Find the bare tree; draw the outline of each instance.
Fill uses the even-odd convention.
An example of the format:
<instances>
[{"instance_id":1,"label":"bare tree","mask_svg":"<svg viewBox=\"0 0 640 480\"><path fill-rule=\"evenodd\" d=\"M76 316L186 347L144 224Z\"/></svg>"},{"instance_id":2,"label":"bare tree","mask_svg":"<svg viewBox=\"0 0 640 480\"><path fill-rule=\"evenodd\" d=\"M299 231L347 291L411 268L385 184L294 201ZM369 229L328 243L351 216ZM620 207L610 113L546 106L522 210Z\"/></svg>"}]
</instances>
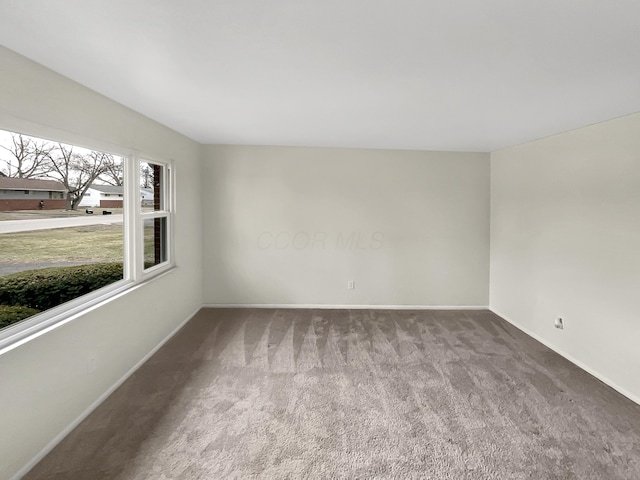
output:
<instances>
[{"instance_id":1,"label":"bare tree","mask_svg":"<svg viewBox=\"0 0 640 480\"><path fill-rule=\"evenodd\" d=\"M107 155L107 159L105 163L105 172L100 175L99 179L109 185L116 186L123 186L124 182L123 163L121 157L115 157L110 154L104 154Z\"/></svg>"},{"instance_id":2,"label":"bare tree","mask_svg":"<svg viewBox=\"0 0 640 480\"><path fill-rule=\"evenodd\" d=\"M149 188L152 186L153 182L153 171L149 166L148 164L145 164L145 166L141 168L141 187L144 188Z\"/></svg>"},{"instance_id":3,"label":"bare tree","mask_svg":"<svg viewBox=\"0 0 640 480\"><path fill-rule=\"evenodd\" d=\"M54 154L50 163L52 168L49 176L61 182L68 191L67 200L67 208L71 210L76 210L83 197L91 185L100 175L105 174L111 155L106 153L93 151L86 154L74 152L74 147L62 144L58 144Z\"/></svg>"},{"instance_id":4,"label":"bare tree","mask_svg":"<svg viewBox=\"0 0 640 480\"><path fill-rule=\"evenodd\" d=\"M0 147L9 153L9 156L4 159L5 168L3 173L8 177L27 178L40 177L49 173L51 165L51 155L56 147L53 143L46 141L15 133L11 133L11 143L8 145L0 145Z\"/></svg>"}]
</instances>

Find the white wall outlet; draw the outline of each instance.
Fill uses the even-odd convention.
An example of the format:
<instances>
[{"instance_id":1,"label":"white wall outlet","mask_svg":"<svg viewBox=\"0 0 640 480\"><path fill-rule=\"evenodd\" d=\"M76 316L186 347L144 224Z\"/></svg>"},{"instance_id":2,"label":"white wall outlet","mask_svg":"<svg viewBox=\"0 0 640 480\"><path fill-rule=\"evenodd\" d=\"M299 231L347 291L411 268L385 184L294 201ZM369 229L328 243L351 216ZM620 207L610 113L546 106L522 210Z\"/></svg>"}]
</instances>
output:
<instances>
[{"instance_id":1,"label":"white wall outlet","mask_svg":"<svg viewBox=\"0 0 640 480\"><path fill-rule=\"evenodd\" d=\"M349 282L348 280L347 288L350 289L355 289L355 282L354 280L350 280Z\"/></svg>"},{"instance_id":2,"label":"white wall outlet","mask_svg":"<svg viewBox=\"0 0 640 480\"><path fill-rule=\"evenodd\" d=\"M555 320L555 327L558 329L564 329L564 318L559 316Z\"/></svg>"}]
</instances>

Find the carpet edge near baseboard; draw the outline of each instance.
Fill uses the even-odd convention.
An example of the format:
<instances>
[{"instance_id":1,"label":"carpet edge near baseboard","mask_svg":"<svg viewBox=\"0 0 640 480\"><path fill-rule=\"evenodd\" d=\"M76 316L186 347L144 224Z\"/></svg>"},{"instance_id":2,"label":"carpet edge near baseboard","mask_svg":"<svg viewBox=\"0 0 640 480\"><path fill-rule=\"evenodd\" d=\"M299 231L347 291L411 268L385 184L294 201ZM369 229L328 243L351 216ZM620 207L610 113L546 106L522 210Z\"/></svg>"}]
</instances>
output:
<instances>
[{"instance_id":1,"label":"carpet edge near baseboard","mask_svg":"<svg viewBox=\"0 0 640 480\"><path fill-rule=\"evenodd\" d=\"M347 310L351 309L356 310L364 309L381 310L485 310L490 311L489 305L460 305L456 306L444 305L388 305L384 304L374 305L348 304L268 304L256 303L246 304L224 303L205 303L201 308L245 308L268 309L326 309Z\"/></svg>"},{"instance_id":2,"label":"carpet edge near baseboard","mask_svg":"<svg viewBox=\"0 0 640 480\"><path fill-rule=\"evenodd\" d=\"M96 409L116 390L147 361L164 345L180 331L203 307L198 307L157 345L148 353L143 357L121 377L92 403L75 419L63 429L45 445L42 449L17 471L10 478L10 480L19 480L31 470L65 438L72 431Z\"/></svg>"},{"instance_id":3,"label":"carpet edge near baseboard","mask_svg":"<svg viewBox=\"0 0 640 480\"><path fill-rule=\"evenodd\" d=\"M617 384L607 377L583 362L577 359L546 339L518 323L508 316L494 308L488 307L488 310L503 319L516 328L572 363L576 366L636 404L640 406L640 397Z\"/></svg>"}]
</instances>

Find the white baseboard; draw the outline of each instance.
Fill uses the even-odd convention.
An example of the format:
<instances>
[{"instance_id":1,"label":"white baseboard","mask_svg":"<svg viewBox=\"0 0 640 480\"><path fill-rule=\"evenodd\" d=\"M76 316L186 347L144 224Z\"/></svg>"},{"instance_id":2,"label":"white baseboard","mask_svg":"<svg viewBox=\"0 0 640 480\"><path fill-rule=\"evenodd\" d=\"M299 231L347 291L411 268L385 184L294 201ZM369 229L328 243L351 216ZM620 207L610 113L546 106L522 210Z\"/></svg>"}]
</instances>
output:
<instances>
[{"instance_id":1,"label":"white baseboard","mask_svg":"<svg viewBox=\"0 0 640 480\"><path fill-rule=\"evenodd\" d=\"M168 341L189 321L202 309L199 307L182 322L166 337L155 347L139 361L87 408L72 422L57 435L37 454L26 464L11 477L11 480L17 480L23 477L69 434L75 428L86 418L117 389L154 354Z\"/></svg>"},{"instance_id":2,"label":"white baseboard","mask_svg":"<svg viewBox=\"0 0 640 480\"><path fill-rule=\"evenodd\" d=\"M529 336L533 338L583 370L635 403L640 405L640 398L617 384L587 365L568 354L558 347L542 337L517 323L512 319L493 308L489 308L489 310Z\"/></svg>"},{"instance_id":3,"label":"white baseboard","mask_svg":"<svg viewBox=\"0 0 640 480\"><path fill-rule=\"evenodd\" d=\"M455 306L435 305L431 306L419 305L352 305L304 304L203 304L203 308L247 308L270 309L363 309L386 310L489 310L489 307L485 305L481 306Z\"/></svg>"}]
</instances>

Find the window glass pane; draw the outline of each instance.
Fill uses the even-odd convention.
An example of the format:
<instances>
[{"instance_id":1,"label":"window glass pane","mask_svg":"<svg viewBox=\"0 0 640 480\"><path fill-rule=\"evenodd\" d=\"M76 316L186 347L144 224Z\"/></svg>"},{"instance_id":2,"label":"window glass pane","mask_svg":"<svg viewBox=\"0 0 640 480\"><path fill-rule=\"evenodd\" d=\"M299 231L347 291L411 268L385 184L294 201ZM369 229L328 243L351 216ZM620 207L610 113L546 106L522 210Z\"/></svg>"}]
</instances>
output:
<instances>
[{"instance_id":1,"label":"window glass pane","mask_svg":"<svg viewBox=\"0 0 640 480\"><path fill-rule=\"evenodd\" d=\"M107 194L123 193L123 159L118 156L11 132L0 131L0 329L41 311L46 310L119 280L123 275L123 199L118 197L106 198Z\"/></svg>"},{"instance_id":2,"label":"window glass pane","mask_svg":"<svg viewBox=\"0 0 640 480\"><path fill-rule=\"evenodd\" d=\"M144 219L144 253L145 269L167 261L167 217L160 217L162 218Z\"/></svg>"},{"instance_id":3,"label":"window glass pane","mask_svg":"<svg viewBox=\"0 0 640 480\"><path fill-rule=\"evenodd\" d=\"M141 205L142 211L159 211L164 210L163 186L164 178L164 166L149 162L140 162L140 189Z\"/></svg>"}]
</instances>

